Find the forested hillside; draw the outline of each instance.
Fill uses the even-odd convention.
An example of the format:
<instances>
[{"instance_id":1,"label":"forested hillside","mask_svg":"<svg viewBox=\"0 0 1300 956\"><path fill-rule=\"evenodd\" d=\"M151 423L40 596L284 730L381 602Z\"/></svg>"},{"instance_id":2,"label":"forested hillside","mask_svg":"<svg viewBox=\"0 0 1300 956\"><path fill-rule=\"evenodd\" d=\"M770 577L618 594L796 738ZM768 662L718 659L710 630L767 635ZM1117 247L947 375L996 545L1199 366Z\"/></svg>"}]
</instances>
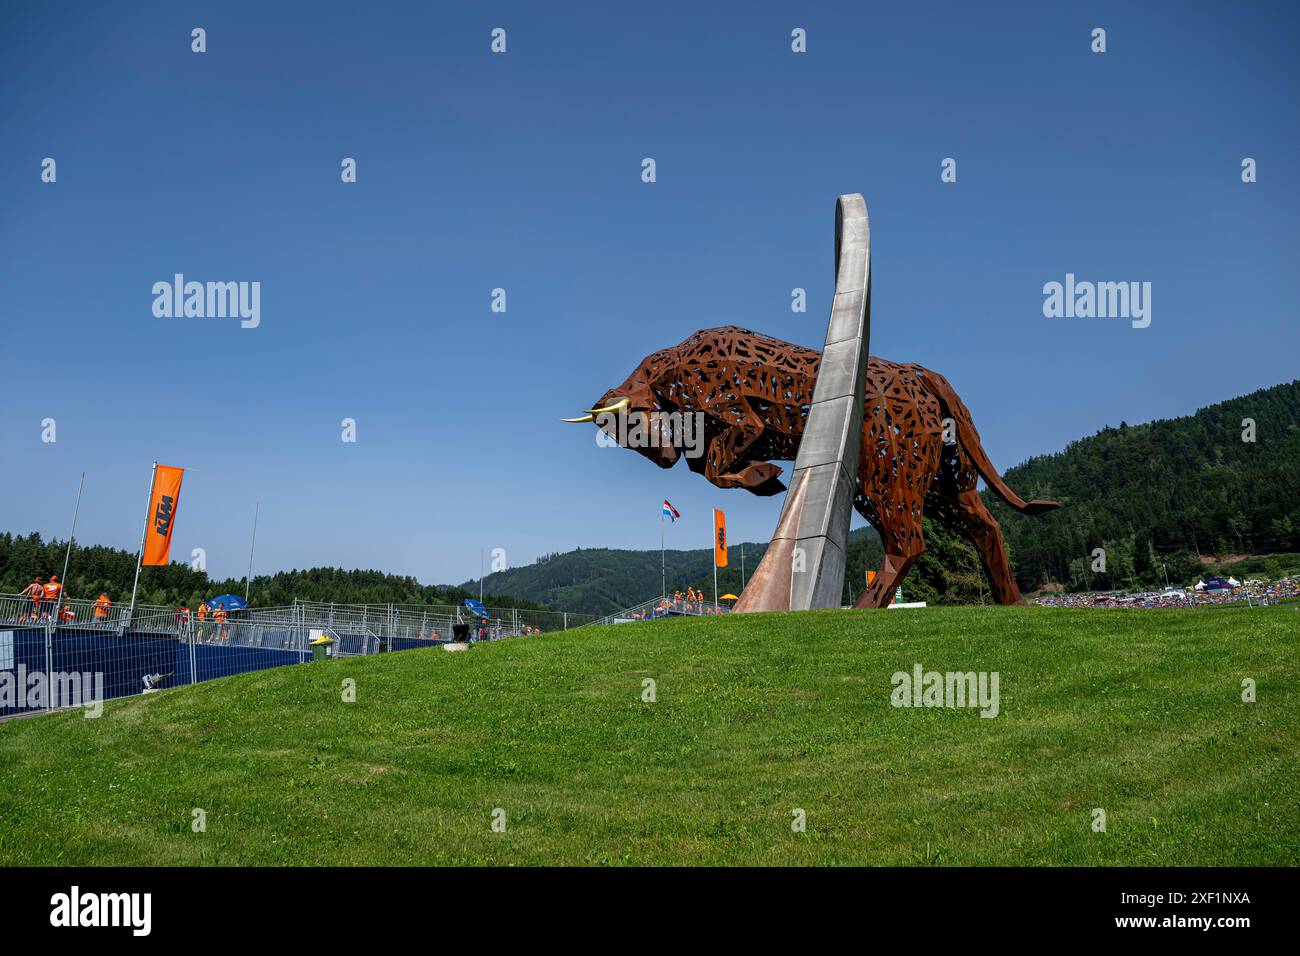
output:
<instances>
[{"instance_id":1,"label":"forested hillside","mask_svg":"<svg viewBox=\"0 0 1300 956\"><path fill-rule=\"evenodd\" d=\"M1060 453L1032 459L1005 472L1007 483L1023 497L1058 499L1061 509L1034 519L1017 514L986 491L985 496L1006 534L1022 589L1053 580L1077 588L1106 588L1163 582L1162 562L1174 584L1194 578L1205 570L1198 557L1300 551L1300 381L1293 381L1201 409L1193 415L1141 425L1119 424L1072 443ZM1091 554L1096 547L1105 549L1106 573L1093 573Z\"/></svg>"}]
</instances>

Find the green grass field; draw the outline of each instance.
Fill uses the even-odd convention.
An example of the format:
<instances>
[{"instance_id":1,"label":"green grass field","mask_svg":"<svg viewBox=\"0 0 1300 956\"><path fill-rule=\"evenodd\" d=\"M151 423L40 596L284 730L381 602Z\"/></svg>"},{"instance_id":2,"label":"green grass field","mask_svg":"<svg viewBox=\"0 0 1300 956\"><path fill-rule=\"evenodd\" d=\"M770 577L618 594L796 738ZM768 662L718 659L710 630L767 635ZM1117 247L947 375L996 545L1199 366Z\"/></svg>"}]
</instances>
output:
<instances>
[{"instance_id":1,"label":"green grass field","mask_svg":"<svg viewBox=\"0 0 1300 956\"><path fill-rule=\"evenodd\" d=\"M1225 613L976 608L790 614L633 624L476 646L458 655L434 649L283 668L110 703L99 720L75 712L0 724L0 864L871 864L1294 865L1300 862L1300 610L1281 607ZM891 675L921 662L927 670L999 672L1000 715L986 720L973 709L904 709L890 706ZM1107 832L1092 832L1093 807L1106 810ZM1257 702L1241 701L1245 677L1257 681ZM356 703L342 702L343 679L356 680ZM806 833L790 828L795 807L806 812ZM656 703L641 701L646 677L656 681ZM206 812L206 833L191 828L195 807ZM505 832L491 829L495 807L505 811Z\"/></svg>"}]
</instances>

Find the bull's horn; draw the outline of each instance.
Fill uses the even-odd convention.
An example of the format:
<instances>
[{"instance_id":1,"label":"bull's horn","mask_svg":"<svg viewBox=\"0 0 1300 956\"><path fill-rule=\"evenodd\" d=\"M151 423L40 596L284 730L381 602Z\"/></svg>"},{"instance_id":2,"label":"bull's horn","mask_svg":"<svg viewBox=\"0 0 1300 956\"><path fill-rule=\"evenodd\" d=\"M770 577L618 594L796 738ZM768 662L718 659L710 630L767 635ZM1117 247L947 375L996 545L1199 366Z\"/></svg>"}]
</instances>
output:
<instances>
[{"instance_id":1,"label":"bull's horn","mask_svg":"<svg viewBox=\"0 0 1300 956\"><path fill-rule=\"evenodd\" d=\"M619 412L627 408L630 404L630 399L626 397L621 397L614 403L605 407L587 410L588 414L592 415Z\"/></svg>"},{"instance_id":2,"label":"bull's horn","mask_svg":"<svg viewBox=\"0 0 1300 956\"><path fill-rule=\"evenodd\" d=\"M561 420L570 423L584 423L593 421L595 417L591 414L588 414L581 417L573 418L567 418Z\"/></svg>"}]
</instances>

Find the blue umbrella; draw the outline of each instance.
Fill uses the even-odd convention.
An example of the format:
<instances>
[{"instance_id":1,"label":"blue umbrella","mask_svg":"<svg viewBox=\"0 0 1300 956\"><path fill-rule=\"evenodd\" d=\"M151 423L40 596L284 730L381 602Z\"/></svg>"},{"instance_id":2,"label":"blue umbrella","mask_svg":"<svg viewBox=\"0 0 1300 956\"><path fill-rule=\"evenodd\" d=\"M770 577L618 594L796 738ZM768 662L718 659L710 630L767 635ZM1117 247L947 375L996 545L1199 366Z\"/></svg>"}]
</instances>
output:
<instances>
[{"instance_id":1,"label":"blue umbrella","mask_svg":"<svg viewBox=\"0 0 1300 956\"><path fill-rule=\"evenodd\" d=\"M235 595L227 594L214 598L207 602L210 608L224 607L228 611L235 611L243 608L247 606L247 602L242 598Z\"/></svg>"}]
</instances>

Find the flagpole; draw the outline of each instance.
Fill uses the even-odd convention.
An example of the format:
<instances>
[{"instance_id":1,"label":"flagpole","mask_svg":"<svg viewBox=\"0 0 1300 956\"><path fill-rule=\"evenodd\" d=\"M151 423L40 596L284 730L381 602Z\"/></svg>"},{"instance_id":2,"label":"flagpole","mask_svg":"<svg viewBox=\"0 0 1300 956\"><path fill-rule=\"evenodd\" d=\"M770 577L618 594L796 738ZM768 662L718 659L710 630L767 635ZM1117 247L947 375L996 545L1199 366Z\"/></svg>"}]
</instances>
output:
<instances>
[{"instance_id":1,"label":"flagpole","mask_svg":"<svg viewBox=\"0 0 1300 956\"><path fill-rule=\"evenodd\" d=\"M142 527L142 531L130 607L125 622L128 627L132 621L136 600L143 553L149 518L149 508L152 504L153 493L156 480L157 460L152 464L150 489L146 509L146 513Z\"/></svg>"},{"instance_id":2,"label":"flagpole","mask_svg":"<svg viewBox=\"0 0 1300 956\"><path fill-rule=\"evenodd\" d=\"M250 557L248 575L246 582L246 602L250 599L251 591L251 576L253 565L253 561L258 514L260 510L260 501L255 504L255 514L252 527L252 535L250 543Z\"/></svg>"},{"instance_id":3,"label":"flagpole","mask_svg":"<svg viewBox=\"0 0 1300 956\"><path fill-rule=\"evenodd\" d=\"M718 608L717 564L717 512L715 508L714 515L715 520L714 522L713 545L712 549L713 557L713 571L714 597L715 613Z\"/></svg>"},{"instance_id":4,"label":"flagpole","mask_svg":"<svg viewBox=\"0 0 1300 956\"><path fill-rule=\"evenodd\" d=\"M83 470L81 477L70 534L67 546L61 579L61 583L53 612L53 622L56 626L59 622L59 614L62 600L67 584L67 576L71 553L79 512L79 507L84 487L85 472Z\"/></svg>"},{"instance_id":5,"label":"flagpole","mask_svg":"<svg viewBox=\"0 0 1300 956\"><path fill-rule=\"evenodd\" d=\"M666 559L665 542L664 517L662 506L661 509L660 517L661 531L661 597L666 599Z\"/></svg>"}]
</instances>

